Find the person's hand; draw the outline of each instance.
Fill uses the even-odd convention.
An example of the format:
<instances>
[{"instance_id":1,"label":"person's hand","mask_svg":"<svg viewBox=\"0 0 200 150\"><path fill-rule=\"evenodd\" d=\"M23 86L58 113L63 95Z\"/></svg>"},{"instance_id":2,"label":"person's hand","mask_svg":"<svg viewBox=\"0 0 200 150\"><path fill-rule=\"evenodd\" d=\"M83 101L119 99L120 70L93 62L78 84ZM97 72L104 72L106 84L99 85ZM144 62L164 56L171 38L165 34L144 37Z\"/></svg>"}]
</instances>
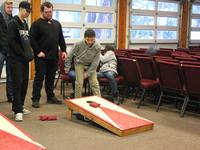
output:
<instances>
[{"instance_id":1,"label":"person's hand","mask_svg":"<svg viewBox=\"0 0 200 150\"><path fill-rule=\"evenodd\" d=\"M86 79L88 78L88 75L85 71L83 75L85 80Z\"/></svg>"},{"instance_id":2,"label":"person's hand","mask_svg":"<svg viewBox=\"0 0 200 150\"><path fill-rule=\"evenodd\" d=\"M40 58L44 58L45 56L44 52L41 51L37 56Z\"/></svg>"},{"instance_id":3,"label":"person's hand","mask_svg":"<svg viewBox=\"0 0 200 150\"><path fill-rule=\"evenodd\" d=\"M65 60L67 57L67 53L66 52L62 52L62 60Z\"/></svg>"}]
</instances>

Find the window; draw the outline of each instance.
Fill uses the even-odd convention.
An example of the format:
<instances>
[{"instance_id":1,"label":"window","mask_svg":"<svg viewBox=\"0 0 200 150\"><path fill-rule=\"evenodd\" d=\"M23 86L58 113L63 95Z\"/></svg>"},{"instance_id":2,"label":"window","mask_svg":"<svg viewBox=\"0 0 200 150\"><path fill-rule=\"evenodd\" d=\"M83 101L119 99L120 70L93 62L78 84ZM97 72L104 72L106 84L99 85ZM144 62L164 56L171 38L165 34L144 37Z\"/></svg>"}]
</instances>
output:
<instances>
[{"instance_id":1,"label":"window","mask_svg":"<svg viewBox=\"0 0 200 150\"><path fill-rule=\"evenodd\" d=\"M116 0L50 0L50 2L52 2L54 6L54 11L53 18L59 21L63 27L63 31L65 39L67 43L73 43L83 38L83 36L85 29L89 28L93 28L95 30L98 41L102 43L114 43L115 39L116 26L116 10L115 12L116 6Z\"/></svg>"},{"instance_id":2,"label":"window","mask_svg":"<svg viewBox=\"0 0 200 150\"><path fill-rule=\"evenodd\" d=\"M66 4L81 4L81 0L49 0L53 3Z\"/></svg>"},{"instance_id":3,"label":"window","mask_svg":"<svg viewBox=\"0 0 200 150\"><path fill-rule=\"evenodd\" d=\"M86 0L86 5L90 6L94 6L107 7L112 7L112 1L114 0Z\"/></svg>"},{"instance_id":4,"label":"window","mask_svg":"<svg viewBox=\"0 0 200 150\"><path fill-rule=\"evenodd\" d=\"M133 0L131 1L130 10L130 29L129 31L130 35L129 37L131 42L138 43L163 43L161 42L168 43L172 43L170 42L177 43L178 41L179 19L180 10L180 6L179 1L169 0Z\"/></svg>"},{"instance_id":5,"label":"window","mask_svg":"<svg viewBox=\"0 0 200 150\"><path fill-rule=\"evenodd\" d=\"M190 43L199 43L200 39L200 35L199 37L200 33L200 3L195 2L195 3L192 4L191 14L190 27Z\"/></svg>"},{"instance_id":6,"label":"window","mask_svg":"<svg viewBox=\"0 0 200 150\"><path fill-rule=\"evenodd\" d=\"M60 21L61 23L64 22L74 22L79 23L81 20L81 16L80 12L70 11L54 11L53 18Z\"/></svg>"}]
</instances>

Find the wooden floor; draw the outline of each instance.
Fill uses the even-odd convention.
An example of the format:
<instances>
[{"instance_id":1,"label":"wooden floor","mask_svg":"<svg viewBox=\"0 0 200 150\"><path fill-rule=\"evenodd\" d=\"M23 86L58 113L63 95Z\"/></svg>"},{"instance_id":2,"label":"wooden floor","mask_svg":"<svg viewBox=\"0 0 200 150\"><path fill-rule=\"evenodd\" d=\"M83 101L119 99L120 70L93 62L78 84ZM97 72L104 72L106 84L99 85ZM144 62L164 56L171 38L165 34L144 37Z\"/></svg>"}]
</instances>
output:
<instances>
[{"instance_id":1,"label":"wooden floor","mask_svg":"<svg viewBox=\"0 0 200 150\"><path fill-rule=\"evenodd\" d=\"M68 121L66 118L66 104L58 105L46 104L46 99L45 94L43 89L42 93L41 104L41 108L37 109L31 107L31 103L32 81L30 81L28 93L26 99L26 108L30 110L31 114L24 116L24 121L22 122L16 123L19 127L23 128L33 139L45 146L49 150L111 150L122 150L120 149L129 150L192 150L199 150L200 138L200 118L199 114L186 113L185 118L180 118L177 110L170 108L165 108L161 107L160 111L156 113L154 105L144 105L139 109L136 108L137 101L133 101L130 99L126 99L122 107L130 111L154 122L155 126L153 130L149 131L124 137L119 137L105 129L93 123L89 123L77 120L74 117L73 121ZM0 112L7 116L11 121L15 120L11 111L11 104L6 102L5 89L5 85L0 83L0 89L1 93L0 100ZM58 120L54 121L40 121L39 118L40 115L57 115ZM59 93L60 88L59 85L55 91L58 98L62 98ZM67 91L69 93L71 88L69 87Z\"/></svg>"}]
</instances>

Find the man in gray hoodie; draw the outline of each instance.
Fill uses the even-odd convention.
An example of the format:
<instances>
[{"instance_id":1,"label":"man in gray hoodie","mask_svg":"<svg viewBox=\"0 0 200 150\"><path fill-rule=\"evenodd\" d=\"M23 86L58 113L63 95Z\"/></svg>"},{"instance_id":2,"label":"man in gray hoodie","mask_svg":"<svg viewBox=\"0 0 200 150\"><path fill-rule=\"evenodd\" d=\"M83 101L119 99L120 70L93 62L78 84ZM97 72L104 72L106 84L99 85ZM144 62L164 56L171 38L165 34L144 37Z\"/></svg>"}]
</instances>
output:
<instances>
[{"instance_id":1,"label":"man in gray hoodie","mask_svg":"<svg viewBox=\"0 0 200 150\"><path fill-rule=\"evenodd\" d=\"M0 22L0 78L1 76L1 75L4 63L6 60L6 71L7 79L6 86L8 102L12 102L13 100L13 90L11 74L11 70L10 58L8 54L8 47L9 49L8 42L8 32L7 27L8 23L12 18L13 2L11 0L7 0L1 5Z\"/></svg>"},{"instance_id":2,"label":"man in gray hoodie","mask_svg":"<svg viewBox=\"0 0 200 150\"><path fill-rule=\"evenodd\" d=\"M94 30L89 28L89 29L86 30L84 34L84 40L77 42L69 53L68 57L65 64L66 70L68 72L71 66L72 60L73 58L73 61L75 69L75 98L77 98L82 97L82 93L83 83L84 79L88 78L89 79L89 83L93 93L93 95L97 95L101 97L99 84L97 78L96 70L99 64L100 54L100 46L95 40L95 34Z\"/></svg>"}]
</instances>

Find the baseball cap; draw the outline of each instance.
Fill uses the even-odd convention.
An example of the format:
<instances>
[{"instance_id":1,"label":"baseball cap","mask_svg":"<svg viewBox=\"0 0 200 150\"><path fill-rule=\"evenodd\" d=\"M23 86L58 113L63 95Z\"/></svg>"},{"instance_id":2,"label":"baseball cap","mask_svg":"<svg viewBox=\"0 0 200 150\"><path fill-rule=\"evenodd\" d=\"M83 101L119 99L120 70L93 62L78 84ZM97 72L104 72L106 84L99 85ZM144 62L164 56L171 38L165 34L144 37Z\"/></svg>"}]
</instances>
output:
<instances>
[{"instance_id":1,"label":"baseball cap","mask_svg":"<svg viewBox=\"0 0 200 150\"><path fill-rule=\"evenodd\" d=\"M22 1L21 3L20 1L19 8L22 8L26 9L27 12L31 12L32 8L30 3L26 1Z\"/></svg>"}]
</instances>

